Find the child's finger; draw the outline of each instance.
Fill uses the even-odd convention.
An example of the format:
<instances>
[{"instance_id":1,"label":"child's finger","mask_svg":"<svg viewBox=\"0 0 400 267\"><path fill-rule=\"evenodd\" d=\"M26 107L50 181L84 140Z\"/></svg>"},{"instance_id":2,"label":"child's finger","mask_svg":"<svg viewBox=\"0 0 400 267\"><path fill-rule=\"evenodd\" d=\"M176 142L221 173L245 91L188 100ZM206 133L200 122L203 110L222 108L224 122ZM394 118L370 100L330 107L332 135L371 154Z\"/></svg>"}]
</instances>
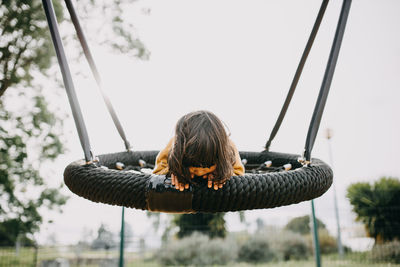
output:
<instances>
[{"instance_id":1,"label":"child's finger","mask_svg":"<svg viewBox=\"0 0 400 267\"><path fill-rule=\"evenodd\" d=\"M191 178L193 179L194 178L194 174L191 174Z\"/></svg>"},{"instance_id":2,"label":"child's finger","mask_svg":"<svg viewBox=\"0 0 400 267\"><path fill-rule=\"evenodd\" d=\"M221 188L223 187L223 184L219 184L218 187Z\"/></svg>"},{"instance_id":3,"label":"child's finger","mask_svg":"<svg viewBox=\"0 0 400 267\"><path fill-rule=\"evenodd\" d=\"M171 176L171 184L174 185L175 183L174 179L174 175L172 173Z\"/></svg>"},{"instance_id":4,"label":"child's finger","mask_svg":"<svg viewBox=\"0 0 400 267\"><path fill-rule=\"evenodd\" d=\"M208 188L212 188L212 180L209 179L208 182Z\"/></svg>"},{"instance_id":5,"label":"child's finger","mask_svg":"<svg viewBox=\"0 0 400 267\"><path fill-rule=\"evenodd\" d=\"M185 184L185 189L189 189L189 184Z\"/></svg>"},{"instance_id":6,"label":"child's finger","mask_svg":"<svg viewBox=\"0 0 400 267\"><path fill-rule=\"evenodd\" d=\"M184 191L184 185L182 184L179 185L179 190L182 191Z\"/></svg>"},{"instance_id":7,"label":"child's finger","mask_svg":"<svg viewBox=\"0 0 400 267\"><path fill-rule=\"evenodd\" d=\"M218 190L218 184L216 183L214 183L214 190Z\"/></svg>"},{"instance_id":8,"label":"child's finger","mask_svg":"<svg viewBox=\"0 0 400 267\"><path fill-rule=\"evenodd\" d=\"M176 189L179 190L179 183L176 176L174 178L174 184Z\"/></svg>"}]
</instances>

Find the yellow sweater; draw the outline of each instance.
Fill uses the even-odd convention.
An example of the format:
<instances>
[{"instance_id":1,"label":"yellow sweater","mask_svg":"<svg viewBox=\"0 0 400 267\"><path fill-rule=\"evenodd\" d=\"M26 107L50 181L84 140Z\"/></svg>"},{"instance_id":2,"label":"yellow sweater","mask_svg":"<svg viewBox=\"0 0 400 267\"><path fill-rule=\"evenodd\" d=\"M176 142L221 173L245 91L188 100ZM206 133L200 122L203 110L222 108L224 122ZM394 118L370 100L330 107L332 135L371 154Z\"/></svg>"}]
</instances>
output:
<instances>
[{"instance_id":1,"label":"yellow sweater","mask_svg":"<svg viewBox=\"0 0 400 267\"><path fill-rule=\"evenodd\" d=\"M172 138L167 145L163 150L159 152L156 159L156 163L155 167L153 171L154 174L162 175L166 175L167 174L169 170L168 165L168 155L172 147L174 140L174 138ZM238 151L234 143L230 140L230 143L235 153L235 162L233 165L234 176L244 175L245 171L243 164L242 164L240 156Z\"/></svg>"}]
</instances>

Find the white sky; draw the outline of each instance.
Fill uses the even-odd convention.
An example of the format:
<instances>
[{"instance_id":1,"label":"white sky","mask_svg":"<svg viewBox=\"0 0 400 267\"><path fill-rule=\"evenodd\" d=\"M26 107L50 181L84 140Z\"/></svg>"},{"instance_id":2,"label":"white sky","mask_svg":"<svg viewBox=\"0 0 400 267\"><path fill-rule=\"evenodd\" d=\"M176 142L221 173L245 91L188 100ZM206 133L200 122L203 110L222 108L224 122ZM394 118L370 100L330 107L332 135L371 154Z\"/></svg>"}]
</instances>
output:
<instances>
[{"instance_id":1,"label":"white sky","mask_svg":"<svg viewBox=\"0 0 400 267\"><path fill-rule=\"evenodd\" d=\"M321 1L213 0L192 1L182 0L153 0L135 2L131 15L140 38L151 52L150 61L143 62L123 56L111 55L103 48L91 43L92 51L103 77L108 92L134 150L155 150L163 148L172 135L175 122L185 113L199 109L208 109L217 114L229 127L237 147L243 151L261 151L277 118L316 16ZM362 181L374 181L383 175L400 177L400 169L398 151L400 147L400 127L398 122L400 91L400 29L400 2L396 0L363 0L353 2L331 90L312 155L329 163L328 144L323 132L329 127L333 130L332 153L341 224L344 229L355 225L345 189L352 183ZM272 151L300 154L303 150L308 126L321 83L342 1L331 1L283 125L271 147ZM38 237L40 243L54 232L61 243L75 243L80 239L83 228L95 230L104 222L115 232L119 230L121 208L91 202L75 195L65 188L65 193L71 196L62 214L52 214L53 224L46 223ZM75 82L94 153L101 154L125 150L123 144L91 79L87 80L78 77ZM267 224L284 225L289 219L310 213L310 201L291 206L245 212L249 230L254 228L256 218L263 218ZM60 183L65 165L84 156L71 117L65 123L69 151L59 159L52 171L50 183ZM327 224L332 233L336 234L332 187L326 194L315 200L317 217ZM144 211L126 209L126 220L132 226L134 234L146 236L148 242L156 242ZM228 230L240 230L246 227L239 222L236 212L226 215ZM70 113L66 95L59 106ZM142 12L143 8L150 8L151 12L148 16Z\"/></svg>"}]
</instances>

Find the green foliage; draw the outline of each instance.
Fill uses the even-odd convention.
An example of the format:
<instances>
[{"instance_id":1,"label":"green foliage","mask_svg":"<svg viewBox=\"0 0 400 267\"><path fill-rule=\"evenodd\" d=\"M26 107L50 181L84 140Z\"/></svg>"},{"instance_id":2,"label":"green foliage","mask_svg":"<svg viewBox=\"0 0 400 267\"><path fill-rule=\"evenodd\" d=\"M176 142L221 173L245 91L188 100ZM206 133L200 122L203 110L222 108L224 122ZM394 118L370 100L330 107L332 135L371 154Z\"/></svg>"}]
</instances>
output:
<instances>
[{"instance_id":1,"label":"green foliage","mask_svg":"<svg viewBox=\"0 0 400 267\"><path fill-rule=\"evenodd\" d=\"M400 182L398 178L382 177L373 184L365 183L356 183L349 186L347 190L347 198L349 199L354 211L357 215L356 219L364 224L369 235L374 238L376 243L380 243L393 240L400 238Z\"/></svg>"},{"instance_id":2,"label":"green foliage","mask_svg":"<svg viewBox=\"0 0 400 267\"><path fill-rule=\"evenodd\" d=\"M278 256L280 260L288 261L293 260L300 260L307 259L311 255L311 251L308 245L305 237L297 233L285 230L275 233L275 235L271 234L267 235L267 237L271 245L271 246Z\"/></svg>"},{"instance_id":3,"label":"green foliage","mask_svg":"<svg viewBox=\"0 0 400 267\"><path fill-rule=\"evenodd\" d=\"M195 214L184 214L176 215L173 220L174 224L180 228L177 234L178 238L189 236L195 232L199 232L212 238L219 237L226 237L226 230L225 226L224 213L197 213Z\"/></svg>"},{"instance_id":4,"label":"green foliage","mask_svg":"<svg viewBox=\"0 0 400 267\"><path fill-rule=\"evenodd\" d=\"M289 230L296 233L304 234L308 234L311 232L310 223L310 216L308 215L304 215L306 216L296 217L289 221L285 227L286 230ZM325 225L322 221L317 218L318 229L326 229Z\"/></svg>"},{"instance_id":5,"label":"green foliage","mask_svg":"<svg viewBox=\"0 0 400 267\"><path fill-rule=\"evenodd\" d=\"M383 244L379 244L374 246L369 256L370 261L381 262L386 262L400 264L400 242L397 240L389 242Z\"/></svg>"},{"instance_id":6,"label":"green foliage","mask_svg":"<svg viewBox=\"0 0 400 267\"><path fill-rule=\"evenodd\" d=\"M312 242L312 237L310 225L310 218L309 214L304 216L294 218L288 222L284 229L290 231L304 235L304 237L307 242L311 251L313 248ZM332 253L337 251L337 242L335 238L329 234L328 230L326 229L326 225L320 220L317 217L316 219L318 227L318 231L320 250L321 254L327 254Z\"/></svg>"},{"instance_id":7,"label":"green foliage","mask_svg":"<svg viewBox=\"0 0 400 267\"><path fill-rule=\"evenodd\" d=\"M54 159L65 150L61 139L62 129L62 121L50 108L36 76L51 78L48 72L54 61L54 50L48 28L46 17L40 0L0 0L0 136L0 203L0 245L14 245L17 239L32 243L33 234L38 231L43 219L41 212L46 209L54 209L66 203L67 198L60 193L60 187L52 188L47 186L40 171L43 165ZM84 1L79 5L84 5L87 15L99 10L105 14L99 17L105 25L95 24L102 29L113 28L108 34L95 32L92 36L105 36L112 41L104 42L110 47L115 47L121 52L125 53L129 50L138 52L134 56L145 59L149 54L139 39L130 35L134 30L132 25L127 25L123 16L124 9L130 0L116 0L112 2L104 1L100 5L99 1ZM63 7L60 1L53 1L54 8L59 23L64 22ZM19 108L15 108L16 103L22 103ZM72 36L64 37L64 41Z\"/></svg>"},{"instance_id":8,"label":"green foliage","mask_svg":"<svg viewBox=\"0 0 400 267\"><path fill-rule=\"evenodd\" d=\"M33 78L31 71L35 69L42 71L49 69L54 51L47 27L46 18L42 6L41 0L4 0L0 2L0 34L1 38L0 43L0 98L8 88L14 85L20 84L26 86L30 86ZM54 8L57 16L60 20L64 17L59 1L54 1Z\"/></svg>"},{"instance_id":9,"label":"green foliage","mask_svg":"<svg viewBox=\"0 0 400 267\"><path fill-rule=\"evenodd\" d=\"M311 254L311 250L308 244L307 239L304 235L283 229L278 228L269 226L265 226L262 228L253 235L255 238L263 240L269 244L270 248L274 255L275 259L282 261L299 260L307 259Z\"/></svg>"},{"instance_id":10,"label":"green foliage","mask_svg":"<svg viewBox=\"0 0 400 267\"><path fill-rule=\"evenodd\" d=\"M246 242L240 246L238 256L239 260L242 261L252 263L260 263L269 262L277 258L277 256L271 247L269 240L263 235L252 235Z\"/></svg>"},{"instance_id":11,"label":"green foliage","mask_svg":"<svg viewBox=\"0 0 400 267\"><path fill-rule=\"evenodd\" d=\"M40 162L44 163L48 160L52 160L64 150L58 134L57 120L46 107L44 98L37 95L34 99L34 108L32 112L25 109L19 110L18 115L6 110L1 99L0 102L0 189L2 193L0 199L0 245L14 245L19 234L26 239L35 232L38 231L43 219L39 212L40 206L49 209L53 209L66 203L66 197L60 194L59 188L47 188L39 171Z\"/></svg>"},{"instance_id":12,"label":"green foliage","mask_svg":"<svg viewBox=\"0 0 400 267\"><path fill-rule=\"evenodd\" d=\"M26 228L25 227L25 226L21 220L17 219L10 219L3 221L0 225L0 247L9 246L10 244L14 244L17 238L19 238L20 244L24 245L25 246L34 246L34 242L25 235L21 235L18 237L20 233L20 229Z\"/></svg>"},{"instance_id":13,"label":"green foliage","mask_svg":"<svg viewBox=\"0 0 400 267\"><path fill-rule=\"evenodd\" d=\"M194 233L193 235L177 240L171 242L166 246L162 247L157 254L158 259L162 265L175 265L180 266L185 265L204 266L208 266L216 264L223 265L235 260L237 253L236 245L228 240L225 240L217 238L210 240L208 236L198 233Z\"/></svg>"},{"instance_id":14,"label":"green foliage","mask_svg":"<svg viewBox=\"0 0 400 267\"><path fill-rule=\"evenodd\" d=\"M32 85L34 71L39 71L43 73L51 66L54 53L53 45L50 37L45 14L40 0L1 0L0 6L0 97L4 94L7 89L15 85L21 85L27 87ZM99 11L98 18L103 18L103 23L97 24L102 34L94 34L97 38L102 37L98 42L113 48L121 53L128 54L132 53L135 56L141 59L149 59L150 53L138 37L134 37L135 30L132 24L126 23L124 16L124 9L128 5L132 4L130 0L114 0L113 2L109 1L102 1L90 2L84 1L78 3L77 10L83 10L80 15L87 15ZM53 1L54 8L59 23L64 20L63 8L60 1Z\"/></svg>"},{"instance_id":15,"label":"green foliage","mask_svg":"<svg viewBox=\"0 0 400 267\"><path fill-rule=\"evenodd\" d=\"M336 238L335 238L329 234L329 232L325 229L321 229L323 230L319 230L319 238L320 250L321 254L327 254L334 253L338 252L337 242Z\"/></svg>"},{"instance_id":16,"label":"green foliage","mask_svg":"<svg viewBox=\"0 0 400 267\"><path fill-rule=\"evenodd\" d=\"M128 20L132 17L131 11L134 0L115 0L111 1L107 0L98 0L96 1L77 1L75 7L82 21L82 25L86 26L86 21L90 22L90 18L93 17L102 18L103 21L94 25L90 25L92 30L95 34L87 34L90 42L100 44L112 49L113 53L117 52L126 55L136 57L142 60L148 60L151 54L142 41L136 35L136 30L132 22ZM102 34L96 34L100 32Z\"/></svg>"},{"instance_id":17,"label":"green foliage","mask_svg":"<svg viewBox=\"0 0 400 267\"><path fill-rule=\"evenodd\" d=\"M338 251L336 238L330 235L328 231L325 229L320 229L318 232L319 243L320 251L321 254L326 254L337 253ZM314 249L313 248L313 236L310 234L304 236L307 240L310 250ZM345 249L350 250L349 248L345 247Z\"/></svg>"}]
</instances>

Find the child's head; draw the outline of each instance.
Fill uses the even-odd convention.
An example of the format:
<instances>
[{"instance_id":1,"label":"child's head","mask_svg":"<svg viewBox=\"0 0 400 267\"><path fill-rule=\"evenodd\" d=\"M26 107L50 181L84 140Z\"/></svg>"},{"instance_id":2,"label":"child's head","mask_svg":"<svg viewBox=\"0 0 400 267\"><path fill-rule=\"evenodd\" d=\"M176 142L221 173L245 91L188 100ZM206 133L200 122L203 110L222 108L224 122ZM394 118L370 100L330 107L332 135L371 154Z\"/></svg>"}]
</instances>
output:
<instances>
[{"instance_id":1,"label":"child's head","mask_svg":"<svg viewBox=\"0 0 400 267\"><path fill-rule=\"evenodd\" d=\"M215 175L215 181L222 181L231 177L233 173L234 151L228 137L223 124L217 116L208 111L196 111L185 115L177 122L175 132L175 141L170 153L168 162L170 172L177 176L181 182L190 182L193 169L200 171L194 175L204 175L200 172L206 172L213 171Z\"/></svg>"}]
</instances>

